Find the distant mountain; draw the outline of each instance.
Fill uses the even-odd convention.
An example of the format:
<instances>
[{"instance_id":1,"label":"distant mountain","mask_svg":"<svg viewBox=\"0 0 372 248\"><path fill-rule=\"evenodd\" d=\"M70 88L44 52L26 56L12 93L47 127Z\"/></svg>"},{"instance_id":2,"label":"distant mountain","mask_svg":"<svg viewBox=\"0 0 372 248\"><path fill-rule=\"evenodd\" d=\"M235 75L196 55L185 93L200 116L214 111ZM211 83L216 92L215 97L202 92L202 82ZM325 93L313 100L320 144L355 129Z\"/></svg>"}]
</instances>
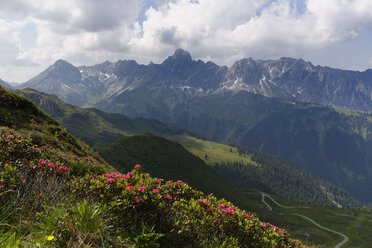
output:
<instances>
[{"instance_id":1,"label":"distant mountain","mask_svg":"<svg viewBox=\"0 0 372 248\"><path fill-rule=\"evenodd\" d=\"M100 106L99 101L110 102L126 92L142 88L151 89L168 88L185 98L215 94L232 91L232 92L245 91L270 97L275 97L319 104L359 110L372 111L372 69L363 72L334 69L327 67L315 66L301 59L285 58L285 57L275 60L254 60L250 58L242 59L234 63L231 67L219 66L212 62L194 61L189 53L181 49L177 49L173 55L169 57L160 64L139 65L134 60L120 60L115 63L107 62L93 66L86 66L76 67L63 60L59 60L42 73L18 87L23 88L29 87L47 93L56 93L62 100L82 106Z\"/></svg>"},{"instance_id":2,"label":"distant mountain","mask_svg":"<svg viewBox=\"0 0 372 248\"><path fill-rule=\"evenodd\" d=\"M59 60L40 74L23 84L16 87L17 88L32 88L42 92L57 94L60 98L70 103L80 105L86 105L93 99L100 96L99 92L103 91L102 85L97 79L89 78L89 80L83 76L78 68L63 60Z\"/></svg>"}]
</instances>

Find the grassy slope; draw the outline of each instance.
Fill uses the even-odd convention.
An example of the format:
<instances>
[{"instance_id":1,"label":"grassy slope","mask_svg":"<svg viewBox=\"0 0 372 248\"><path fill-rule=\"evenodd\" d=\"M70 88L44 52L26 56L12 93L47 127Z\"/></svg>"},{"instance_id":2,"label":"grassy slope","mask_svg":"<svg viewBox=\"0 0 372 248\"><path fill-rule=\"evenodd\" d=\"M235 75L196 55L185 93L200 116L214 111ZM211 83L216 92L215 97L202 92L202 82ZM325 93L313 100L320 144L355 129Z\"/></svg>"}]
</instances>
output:
<instances>
[{"instance_id":1,"label":"grassy slope","mask_svg":"<svg viewBox=\"0 0 372 248\"><path fill-rule=\"evenodd\" d=\"M15 117L6 115L6 118L1 118L1 125L9 127L9 125L20 130L12 131L5 128L2 132L1 141L5 148L12 148L11 156L9 158L8 149L5 149L1 152L6 155L5 157L1 156L0 166L8 163L18 171L19 166L20 171L30 169L33 176L41 175L33 172L41 170L47 171L44 173L48 180L48 175L52 175L51 168L41 166L41 160L48 164L44 160L50 161L59 160L53 163L59 164L62 160L65 166L72 166L74 162L77 166L84 165L90 167L94 166L90 162L95 162L95 159L90 159L89 155L94 152L82 143L76 140L68 134L52 119L41 111L36 108L33 103L26 99L17 95L0 92L0 110L4 113L11 111L17 111ZM71 194L76 194L75 197L82 196L86 194L90 200L97 198L89 198L89 194L94 191L99 192L100 188L96 186L97 180L101 180L99 183L104 185L102 190L107 190L114 197L119 198L113 202L107 203L107 207L111 206L114 210L118 200L122 195L121 190L123 190L122 184L126 183L126 180L122 180L121 185L118 181L113 187L105 176L96 176L88 171L87 177L84 179L79 177L75 178L79 173L75 174L74 170L70 168L71 175L66 178L66 189L71 190L71 186L68 186L77 184L77 190L72 191ZM194 174L189 176L194 177L196 173L201 173L200 176L204 177L209 176L211 180L209 184L216 183L216 180L220 180L222 185L223 179L216 173L212 173L210 167L206 166L196 157L187 155L187 157L176 157L181 154L177 151L186 151L179 145L172 144L170 147L167 147L167 151L162 151L168 153L168 149L175 149L177 154L173 159L181 159L194 164L200 167L196 169ZM27 222L27 225L32 225L33 221L38 222L43 220L49 212L48 207L34 205L33 208L20 208L31 216L25 217L20 228L19 226L21 234L31 235L24 239L24 242L32 242L34 236L28 233L29 229L23 225ZM40 151L33 152L33 155L28 155L30 153L30 149L26 147L22 150L17 150L20 152L14 152L18 145L27 142L23 137L32 136L33 133L40 133ZM68 228L63 230L59 229L59 232L54 233L58 242L63 242L68 240L63 240L64 237L75 230L76 226L73 226L74 230L70 230L66 224L64 219L57 223L59 228ZM154 185L153 179L149 179L148 176L140 174L136 179L139 182L135 184L135 191L128 191L127 195L131 195L131 192L139 192L139 184L143 183L147 185L151 182ZM5 187L13 187L17 190L19 185L22 185L22 183L12 186L10 184L12 180L9 181L7 177L3 178L4 174L1 174L1 182L5 184ZM222 190L225 190L226 194L232 193L232 194L237 196L232 188L225 183ZM47 243L46 237L51 237L47 235L53 234L51 230L43 230L47 232L45 237L41 236L40 239ZM1 192L0 197L9 196L6 194L16 191L12 190L3 192L3 187ZM153 194L149 189L148 192L144 193L139 197L143 197L142 200L145 201L147 195ZM43 183L43 181L31 180L30 184L26 183L26 188L33 183ZM160 202L160 208L164 210L163 196L158 199ZM120 189L118 196L112 190L115 185ZM109 199L111 199L111 195L106 195L97 193L99 198L105 196ZM170 141L160 138L158 138L157 142L164 142L168 143ZM168 184L164 184L164 188L178 188ZM6 138L7 133L12 134L14 131L14 137ZM77 157L75 153L76 152L80 153L77 155L86 156L83 158ZM153 216L153 208L147 208L151 210L149 216ZM148 140L144 140L145 143L141 143L139 145L149 144ZM185 207L181 206L185 211L190 209L189 206ZM213 217L208 220L212 226L213 224ZM19 159L13 160L12 156L20 157ZM2 168L1 167L1 172L10 173ZM204 211L203 208L198 207L197 211ZM186 219L191 216L191 213L185 215ZM65 209L67 214L68 211L75 211L72 209ZM153 152L154 154L162 152L161 150ZM63 203L63 199L56 197L61 201L58 203ZM36 231L39 227L33 227L34 229L31 231ZM53 192L53 188L46 192L50 193ZM122 202L124 205L128 203L128 200ZM34 210L42 211L42 213L36 213ZM51 225L52 230L58 227ZM30 157L22 157L23 153ZM191 193L195 192L196 195L201 193L194 191L190 192ZM188 191L188 186L182 186ZM232 220L236 225L236 218ZM213 232L212 237L217 233ZM182 197L182 192L178 192ZM144 207L144 211L146 211L147 207ZM72 218L67 218L69 222ZM132 201L136 204L133 197ZM86 238L84 235L82 241ZM158 143L152 144L156 146ZM106 169L110 169L109 165ZM17 177L15 181L21 177ZM143 180L145 176L147 180ZM244 200L244 196L240 197ZM241 199L237 199L238 203ZM64 205L61 207L69 207ZM205 210L206 214L209 210ZM80 225L78 221L76 225ZM258 224L258 228L262 227ZM248 204L246 209L249 209ZM29 145L33 147L32 143ZM76 180L72 182L69 180ZM141 206L142 202L138 204ZM35 233L36 236L40 234ZM105 162L104 165L108 165ZM90 187L89 184L93 184ZM209 188L209 185L205 186ZM27 194L27 188L25 189ZM71 234L75 236L75 233ZM73 149L77 148L76 151ZM22 134L22 136L17 135ZM98 171L97 171L99 173L103 173ZM2 200L5 198L0 198ZM0 209L2 211L5 209ZM98 242L99 240L94 241ZM0 90L2 90L1 86Z\"/></svg>"},{"instance_id":2,"label":"grassy slope","mask_svg":"<svg viewBox=\"0 0 372 248\"><path fill-rule=\"evenodd\" d=\"M88 146L82 142L76 139L64 129L62 128L60 124L51 117L35 106L33 102L28 99L17 94L5 91L0 86L0 127L9 127L20 130L24 135L33 138L35 143L39 142L38 146L55 144L57 149L67 149L66 153L77 154L95 160L100 163L103 164L106 169L110 170L114 169Z\"/></svg>"},{"instance_id":3,"label":"grassy slope","mask_svg":"<svg viewBox=\"0 0 372 248\"><path fill-rule=\"evenodd\" d=\"M167 180L176 180L180 179L187 182L192 186L208 194L211 193L219 197L223 197L234 202L244 208L246 208L241 200L242 196L239 192L226 182L218 173L208 166L199 158L186 151L182 146L177 143L172 142L166 139L148 134L141 136L134 136L117 140L114 143L99 150L99 153L112 165L120 171L128 171L135 163L139 163L145 171L156 177L161 177Z\"/></svg>"},{"instance_id":4,"label":"grassy slope","mask_svg":"<svg viewBox=\"0 0 372 248\"><path fill-rule=\"evenodd\" d=\"M197 138L186 134L181 134L177 135L166 135L165 137L171 140L173 140L181 144L190 152L195 155L204 160L207 164L211 164L230 161L231 162L241 162L245 164L249 164L258 165L256 162L251 160L251 156L244 157L239 155L236 147L231 146ZM207 154L208 159L205 159L205 154Z\"/></svg>"},{"instance_id":5,"label":"grassy slope","mask_svg":"<svg viewBox=\"0 0 372 248\"><path fill-rule=\"evenodd\" d=\"M115 114L110 114L94 109L87 109L83 108L63 102L54 95L52 95L41 93L31 89L26 89L22 90L15 90L13 91L24 96L33 101L36 105L49 114L63 125L70 133L79 138L89 145L94 148L98 148L102 146L110 144L115 140L121 137L149 132L160 135L169 133L176 134L181 133L180 130L167 126L157 121L140 118L129 118L123 115Z\"/></svg>"}]
</instances>

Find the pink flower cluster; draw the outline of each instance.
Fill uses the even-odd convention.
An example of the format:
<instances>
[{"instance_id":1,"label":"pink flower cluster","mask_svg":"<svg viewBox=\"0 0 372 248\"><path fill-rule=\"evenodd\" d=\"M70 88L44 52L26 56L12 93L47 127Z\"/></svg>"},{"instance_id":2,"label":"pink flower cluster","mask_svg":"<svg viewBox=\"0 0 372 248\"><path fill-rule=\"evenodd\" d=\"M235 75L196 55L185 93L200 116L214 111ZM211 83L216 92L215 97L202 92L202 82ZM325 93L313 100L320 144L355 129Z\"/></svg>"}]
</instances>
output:
<instances>
[{"instance_id":1,"label":"pink flower cluster","mask_svg":"<svg viewBox=\"0 0 372 248\"><path fill-rule=\"evenodd\" d=\"M168 199L171 200L172 198L173 197L169 194L168 194L164 196L164 199Z\"/></svg>"},{"instance_id":2,"label":"pink flower cluster","mask_svg":"<svg viewBox=\"0 0 372 248\"><path fill-rule=\"evenodd\" d=\"M194 210L200 211L201 215L208 217L208 221L217 228L223 229L234 228L243 225L245 234L249 235L261 235L261 232L267 232L267 234L287 238L287 232L275 226L265 222L260 222L255 215L241 210L230 203L223 200L219 201L212 195L206 196L199 192L193 190L180 180L176 181L169 181L164 183L164 179L152 178L147 174L143 174L140 170L142 166L136 165L133 171L123 174L117 172L107 173L89 180L98 188L103 188L96 191L100 196L106 195L112 199L112 195L118 197L115 202L120 199L125 199L125 207L138 208L142 211L148 206L154 207L158 206L152 204L158 204L162 207L167 206L176 209L181 206L177 204L179 199L183 200L188 199L198 205ZM104 195L102 191L106 191Z\"/></svg>"},{"instance_id":3,"label":"pink flower cluster","mask_svg":"<svg viewBox=\"0 0 372 248\"><path fill-rule=\"evenodd\" d=\"M69 167L61 166L59 166L50 162L48 162L44 160L40 161L39 160L39 164L45 166L61 171L69 171ZM33 169L37 168L36 167L34 164Z\"/></svg>"},{"instance_id":4,"label":"pink flower cluster","mask_svg":"<svg viewBox=\"0 0 372 248\"><path fill-rule=\"evenodd\" d=\"M138 189L141 193L142 192L146 190L146 188L144 186L140 185L139 184Z\"/></svg>"},{"instance_id":5,"label":"pink flower cluster","mask_svg":"<svg viewBox=\"0 0 372 248\"><path fill-rule=\"evenodd\" d=\"M106 173L101 176L108 178L106 179L107 183L114 183L116 182L121 183L121 179L126 179L130 178L134 176L134 174L133 172L129 172L125 175L122 174L116 171L111 173Z\"/></svg>"},{"instance_id":6,"label":"pink flower cluster","mask_svg":"<svg viewBox=\"0 0 372 248\"><path fill-rule=\"evenodd\" d=\"M114 183L115 181L115 179L110 177L107 177L107 183Z\"/></svg>"},{"instance_id":7,"label":"pink flower cluster","mask_svg":"<svg viewBox=\"0 0 372 248\"><path fill-rule=\"evenodd\" d=\"M220 204L219 203L218 208L220 208L219 213L222 214L227 214L225 213L232 215L236 214L235 213L234 208L233 206L227 206L224 204Z\"/></svg>"},{"instance_id":8,"label":"pink flower cluster","mask_svg":"<svg viewBox=\"0 0 372 248\"><path fill-rule=\"evenodd\" d=\"M280 229L278 227L269 223L265 222L261 222L261 226L265 228L270 228L275 230L277 231Z\"/></svg>"}]
</instances>

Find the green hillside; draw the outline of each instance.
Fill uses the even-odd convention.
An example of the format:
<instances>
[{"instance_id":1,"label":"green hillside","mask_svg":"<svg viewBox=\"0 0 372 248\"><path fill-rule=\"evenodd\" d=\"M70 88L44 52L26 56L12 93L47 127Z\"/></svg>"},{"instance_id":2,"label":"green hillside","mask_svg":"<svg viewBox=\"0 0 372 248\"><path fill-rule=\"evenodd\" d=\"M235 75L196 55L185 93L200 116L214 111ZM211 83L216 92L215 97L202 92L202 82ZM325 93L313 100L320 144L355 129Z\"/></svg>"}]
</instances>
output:
<instances>
[{"instance_id":1,"label":"green hillside","mask_svg":"<svg viewBox=\"0 0 372 248\"><path fill-rule=\"evenodd\" d=\"M246 174L239 179L244 181L244 185L235 185L239 187L255 187L266 192L275 194L284 198L289 199L338 206L355 206L359 204L338 188L324 182L320 179L307 174L306 178L301 176L304 174L282 160L274 159L270 156L255 150L249 150L245 152L245 156L241 156L236 147L222 144L197 138L180 130L172 128L157 121L144 119L132 118L117 114L109 114L93 109L86 109L64 103L55 96L41 93L33 90L27 89L15 91L24 95L35 102L36 104L55 118L74 135L94 147L100 147L103 145L110 145L112 141L121 137L147 133L157 134L180 144L193 154L202 159L208 164L212 165L224 163L237 163L245 165L259 165L259 167L249 167L254 174ZM296 184L288 184L287 178L296 178ZM260 164L251 158L254 156L263 158L267 157L267 159L260 159ZM126 161L127 157L121 157L122 161ZM257 173L258 171L261 177L254 177ZM151 148L148 152L152 155ZM169 175L161 175L166 178ZM225 177L228 175L223 171ZM175 176L182 175L181 173Z\"/></svg>"},{"instance_id":2,"label":"green hillside","mask_svg":"<svg viewBox=\"0 0 372 248\"><path fill-rule=\"evenodd\" d=\"M275 196L270 195L275 201L284 206L289 208L278 207L271 199L265 197L265 202L273 208L270 212L267 207L262 201L262 197L261 192L254 189L247 189L242 192L248 201L253 204L249 207L254 210L261 219L277 225L282 226L289 230L292 235L305 241L306 239L305 233L311 234L308 238L308 242L319 247L333 247L344 239L341 236L319 228L307 220L292 214L301 214L312 219L322 226L346 235L350 240L343 245L342 248L369 248L372 243L372 236L369 234L372 227L372 208L359 208L343 209L296 202L282 199Z\"/></svg>"},{"instance_id":3,"label":"green hillside","mask_svg":"<svg viewBox=\"0 0 372 248\"><path fill-rule=\"evenodd\" d=\"M111 172L112 168L97 154L88 147L67 133L52 119L36 108L32 102L15 94L9 93L0 87L0 109L4 115L13 110L17 115L1 117L0 146L0 247L7 247L274 247L303 247L300 242L291 239L286 231L268 223L260 222L254 214L241 210L225 200L218 200L212 195L206 195L192 188L182 181L165 181L142 172L141 166L137 164L133 170L125 174Z\"/></svg>"},{"instance_id":4,"label":"green hillside","mask_svg":"<svg viewBox=\"0 0 372 248\"><path fill-rule=\"evenodd\" d=\"M135 163L140 163L145 171L156 177L161 177L167 180L176 180L180 179L188 182L191 186L200 190L207 194L212 193L217 196L225 198L237 204L246 209L247 206L242 206L240 200L243 196L225 181L217 172L207 165L199 158L190 153L179 144L157 136L148 134L146 135L129 137L120 139L108 146L104 147L99 150L100 155L113 166L120 171L127 171Z\"/></svg>"},{"instance_id":5,"label":"green hillside","mask_svg":"<svg viewBox=\"0 0 372 248\"><path fill-rule=\"evenodd\" d=\"M38 242L44 245L49 245L52 247L56 247L67 239L70 240L72 245L81 245L83 241L91 247L95 247L96 242L106 241L101 247L108 247L122 244L135 247L137 241L144 240L146 236L153 237L158 233L157 229L152 229L151 226L137 226L137 231L126 232L125 234L117 232L117 226L112 226L113 223L101 222L102 218L108 220L115 219L115 211L107 215L107 212L103 211L100 205L90 201L94 199L100 199L103 192L105 192L106 198L113 200L109 206L110 210L115 209L116 205L122 209L123 205L116 194L113 185L106 183L117 173L108 175L88 177L89 181L83 178L75 180L76 177L69 176L68 186L75 184L77 188L73 188L72 195L73 199L62 197L59 194L48 201L42 201L50 204L36 207L31 205L20 212L13 213L13 210L20 211L7 203L13 202L2 197L11 192L5 189L6 194L2 194L4 190L0 189L0 233L2 233L0 240L0 244L22 242L22 244L31 244L27 242ZM241 205L247 206L246 209L257 213L261 220L268 221L273 224L288 229L293 236L298 239L305 240L304 232L311 233L309 240L310 244L323 244L319 247L332 247L342 240L340 236L318 228L311 223L301 218L290 215L293 213L297 213L301 213L312 218L322 225L346 234L350 239L343 247L368 247L372 242L370 234L372 215L370 209L340 209L328 207L312 205L282 200L275 197L274 199L280 203L287 206L310 206L310 209L300 209L300 212L296 212L298 209L285 209L277 207L269 200L265 200L272 206L273 210L271 211L262 203L261 194L258 190L244 190L239 194L241 198ZM7 101L2 101L0 105L1 109L6 113L6 109L22 102L29 106L30 113L36 113L33 118L38 118L39 122L28 128L28 125L23 125L27 129L14 130L12 134L14 137L18 137L18 132L23 132L23 137L28 137L28 132L38 132L41 137L48 137L41 140L49 141L54 136L50 135L48 129L41 125L44 121L44 117L48 118L44 113L34 108L31 102L8 93L9 96L15 97L12 104L8 104L9 99L7 95ZM42 158L50 161L57 160L66 155L71 156L71 152L67 142L63 139L50 144L63 144L57 152L54 147L48 147L48 149L40 149ZM97 211L97 205L99 214L97 218L88 218L87 220L92 221L102 227L96 229L87 231L81 224L86 217L79 214L84 208L90 211ZM130 204L130 210L137 204L135 196L140 197L140 192L136 189L143 183L142 179L133 184L138 193L135 195L131 194L129 200L124 204ZM76 155L72 161L68 159L63 163L66 168L70 162L78 163L79 167L90 166L89 160L83 159ZM4 141L9 133L9 128L2 128L1 144L4 148ZM208 146L215 146L208 141L200 142L202 149L212 149ZM56 191L55 186L46 188L44 183L39 189L44 189L50 193L52 188L53 195ZM26 160L25 153L17 146L17 152L13 153L21 156ZM128 226L135 226L132 219L126 219L121 216ZM3 171L4 160L5 156L0 156L1 160L0 170ZM221 149L226 152L230 152L230 146L219 148L214 149ZM30 114L22 113L23 109L20 114L25 121L29 115ZM145 192L150 196L152 188L146 188ZM50 236L55 236L51 244L47 239ZM4 174L0 174L2 184L4 181ZM118 235L124 235L125 238L117 239ZM120 189L123 187L122 182L117 184ZM88 197L89 201L84 203L84 197ZM30 181L35 183L34 177L30 177ZM95 187L105 191L94 191ZM250 159L256 160L255 156L250 155ZM38 183L46 182L48 180L39 180ZM10 143L7 140L6 147L10 147ZM83 201L82 203L76 203L77 199ZM239 157L239 152L232 151ZM61 206L62 199L67 199ZM183 149L176 145L178 151ZM65 244L58 247L67 247L66 242ZM17 139L12 139L12 142L17 142ZM61 201L55 203L55 198ZM23 140L17 144L27 142ZM8 151L8 149L1 149L1 151ZM147 176L145 176L145 182L147 183ZM50 201L54 203L51 208ZM149 209L154 209L152 204ZM35 207L38 214L34 213ZM9 230L9 225L14 226ZM2 125L8 125L4 121ZM21 218L23 224L19 224ZM230 239L229 244L234 243ZM19 120L20 125L24 122ZM15 205L20 202L14 201ZM26 168L25 173L30 170ZM172 189L174 184L170 184ZM122 193L122 191L117 191L117 193ZM153 211L150 216L154 216ZM190 211L186 216L190 216ZM144 231L145 235L140 234ZM102 164L100 161L96 164ZM173 179L176 181L179 177ZM80 192L79 196L75 195ZM2 95L0 99L4 99ZM145 215L147 219L149 215Z\"/></svg>"},{"instance_id":6,"label":"green hillside","mask_svg":"<svg viewBox=\"0 0 372 248\"><path fill-rule=\"evenodd\" d=\"M227 144L240 144L284 158L301 170L305 170L343 188L353 196L365 202L372 201L372 152L372 119L370 113L356 112L352 114L346 114L334 108L311 104L266 97L242 91L235 93L227 92L220 94L191 98L181 95L173 103L174 93L171 88L157 89L156 94L150 89L142 88L123 93L112 101L96 106L104 111L120 113L130 116L139 116L156 119L173 126L196 133L209 140Z\"/></svg>"},{"instance_id":7,"label":"green hillside","mask_svg":"<svg viewBox=\"0 0 372 248\"><path fill-rule=\"evenodd\" d=\"M62 101L56 96L38 92L31 89L24 89L22 90L14 90L17 94L21 94L35 103L40 108L55 119L72 134L94 148L98 148L104 145L110 144L118 138L138 134L143 134L147 132L160 135L165 134L178 134L184 132L178 129L167 126L155 120L150 120L142 118L131 118L118 114L109 114L99 110L90 108L85 109L74 105L68 104Z\"/></svg>"},{"instance_id":8,"label":"green hillside","mask_svg":"<svg viewBox=\"0 0 372 248\"><path fill-rule=\"evenodd\" d=\"M241 189L256 188L268 193L287 199L295 200L301 202L313 203L323 205L328 205L338 207L352 207L361 206L361 203L352 198L343 190L319 178L314 176L307 172L297 170L289 163L275 156L265 154L256 150L239 145L236 152L242 157L249 156L254 163L250 164L246 164L241 162L229 162L215 163L212 167L216 170L229 182L234 186Z\"/></svg>"},{"instance_id":9,"label":"green hillside","mask_svg":"<svg viewBox=\"0 0 372 248\"><path fill-rule=\"evenodd\" d=\"M304 209L287 209L278 207L271 202L273 210L269 210L262 202L260 190L248 189L246 184L240 192L233 188L200 159L187 152L183 147L178 144L163 138L148 134L149 135L135 136L120 139L110 145L99 150L100 155L120 170L126 170L135 161L139 161L143 169L158 177L186 180L194 187L201 189L206 193L213 192L215 196L223 197L237 204L242 208L256 212L258 216L264 220L289 229L298 238L305 240L304 232L312 233L308 243L325 245L325 247L332 247L342 240L339 236L318 228L302 218L290 215L294 213L303 214L312 218L325 226L346 234L352 238L344 247L368 247L367 245L372 239L367 231L372 225L368 220L372 220L372 213L358 209L341 209L330 207L314 205L285 200L275 197L277 201L287 206L305 206L310 208ZM316 187L316 184L330 186L325 183L310 177L307 173L297 174L292 172L286 174L285 178L290 182L284 187L291 194L294 187ZM263 153L252 151L252 161L263 162L262 159L272 159L270 163L273 167L273 173L251 175L257 177L243 182L253 182L259 184L258 180L262 180L261 184L272 186L263 180L263 175L268 175L268 180L272 180L276 183L282 182L274 180L275 172L281 177L284 175L278 173L279 167L275 166L275 162L280 162L278 158L273 156L259 156ZM299 189L299 197L303 194L308 194L315 191L306 188L303 192ZM355 225L361 225L359 236L353 233ZM297 181L302 175L309 185L304 185L302 181ZM249 149L244 147L238 147L244 159L243 149ZM262 165L253 165L254 168L266 167ZM343 220L344 215L348 216L349 220ZM230 174L229 167L223 167ZM248 173L241 173L242 178ZM290 185L293 180L296 185ZM338 192L340 197L344 192ZM232 184L239 183L232 180ZM215 144L207 142L210 146ZM284 173L291 170L284 170ZM317 196L316 192L312 197Z\"/></svg>"}]
</instances>

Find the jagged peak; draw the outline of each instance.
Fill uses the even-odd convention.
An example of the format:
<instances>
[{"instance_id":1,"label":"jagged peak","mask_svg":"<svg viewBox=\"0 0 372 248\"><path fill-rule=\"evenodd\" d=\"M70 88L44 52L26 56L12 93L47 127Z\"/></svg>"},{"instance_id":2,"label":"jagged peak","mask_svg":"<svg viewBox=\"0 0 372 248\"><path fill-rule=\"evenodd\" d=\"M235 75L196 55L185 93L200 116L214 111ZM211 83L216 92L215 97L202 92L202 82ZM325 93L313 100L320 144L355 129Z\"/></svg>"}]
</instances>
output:
<instances>
[{"instance_id":1,"label":"jagged peak","mask_svg":"<svg viewBox=\"0 0 372 248\"><path fill-rule=\"evenodd\" d=\"M175 50L175 52L164 61L163 64L184 65L187 64L192 63L192 58L189 52L180 48L179 48Z\"/></svg>"},{"instance_id":2,"label":"jagged peak","mask_svg":"<svg viewBox=\"0 0 372 248\"><path fill-rule=\"evenodd\" d=\"M51 66L47 69L47 72L51 72L56 70L59 71L70 71L79 72L78 68L66 61L61 59L59 59Z\"/></svg>"},{"instance_id":3,"label":"jagged peak","mask_svg":"<svg viewBox=\"0 0 372 248\"><path fill-rule=\"evenodd\" d=\"M231 68L235 69L247 65L251 67L254 66L256 66L256 62L253 58L249 57L250 58L244 58L237 61L233 64Z\"/></svg>"},{"instance_id":4,"label":"jagged peak","mask_svg":"<svg viewBox=\"0 0 372 248\"><path fill-rule=\"evenodd\" d=\"M178 50L177 48L172 56L174 58L185 58L191 60L192 60L191 56L189 52L181 48L178 48Z\"/></svg>"}]
</instances>

